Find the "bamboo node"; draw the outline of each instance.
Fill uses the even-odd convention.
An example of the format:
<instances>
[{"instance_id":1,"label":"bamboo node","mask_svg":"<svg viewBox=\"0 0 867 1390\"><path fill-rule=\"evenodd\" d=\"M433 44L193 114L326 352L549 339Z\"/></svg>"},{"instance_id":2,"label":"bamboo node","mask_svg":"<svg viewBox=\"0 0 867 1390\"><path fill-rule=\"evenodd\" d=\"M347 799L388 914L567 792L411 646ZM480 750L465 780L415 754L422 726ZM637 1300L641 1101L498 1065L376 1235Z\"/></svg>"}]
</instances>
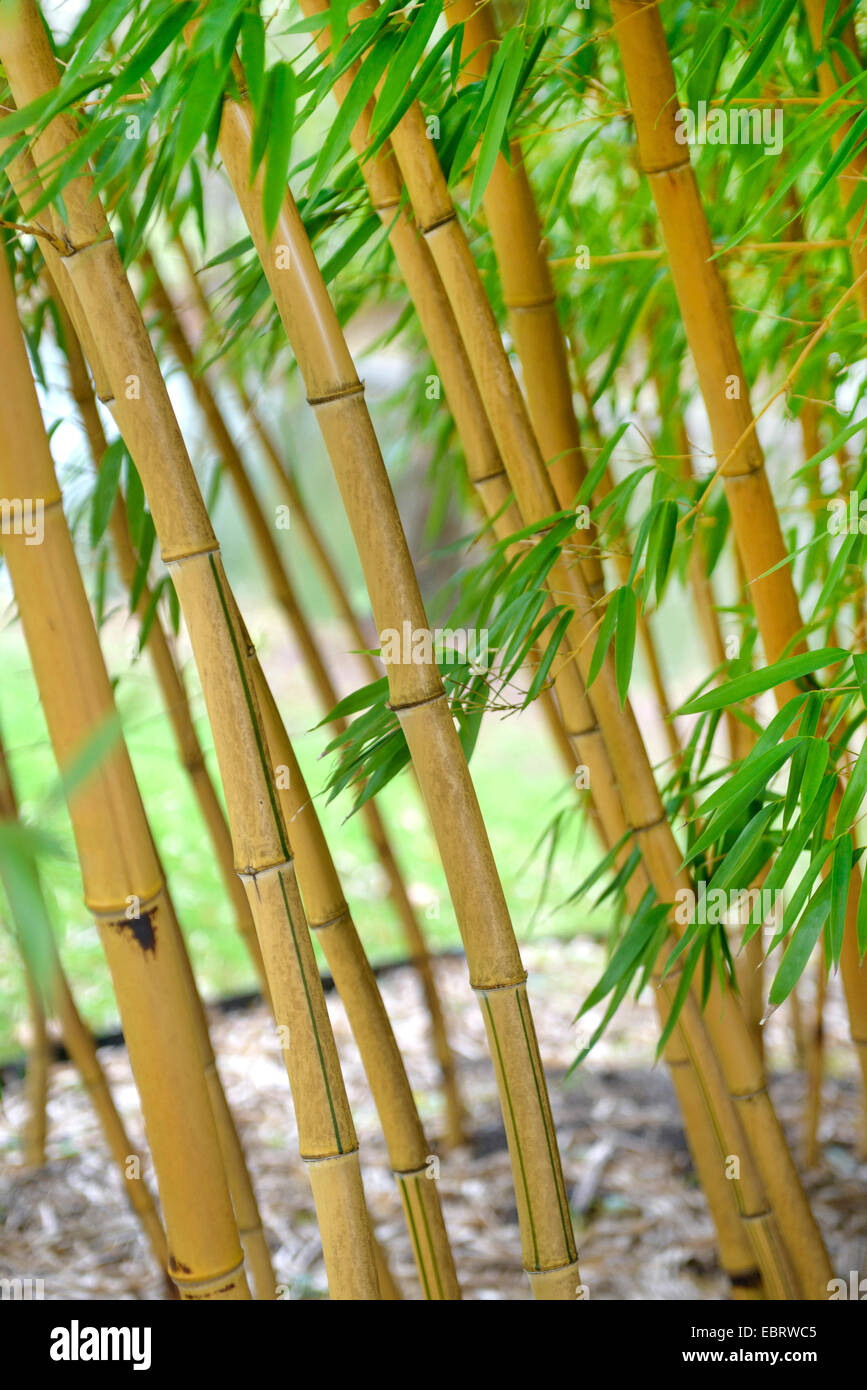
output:
<instances>
[{"instance_id":1,"label":"bamboo node","mask_svg":"<svg viewBox=\"0 0 867 1390\"><path fill-rule=\"evenodd\" d=\"M304 1164L308 1166L343 1163L349 1160L355 1160L358 1153L358 1147L357 1143L350 1148L346 1148L340 1153L317 1155L300 1155Z\"/></svg>"},{"instance_id":2,"label":"bamboo node","mask_svg":"<svg viewBox=\"0 0 867 1390\"><path fill-rule=\"evenodd\" d=\"M169 568L178 567L186 561L196 558L201 555L219 553L219 542L214 538L192 549L186 550L177 554L171 554L161 548L160 554L164 564Z\"/></svg>"},{"instance_id":3,"label":"bamboo node","mask_svg":"<svg viewBox=\"0 0 867 1390\"><path fill-rule=\"evenodd\" d=\"M430 704L446 698L446 694L444 688L437 693L417 701L412 701L399 705L394 705L390 701L386 702L386 708L395 713L399 718L402 713Z\"/></svg>"},{"instance_id":4,"label":"bamboo node","mask_svg":"<svg viewBox=\"0 0 867 1390\"><path fill-rule=\"evenodd\" d=\"M444 226L456 220L456 213L453 207L451 211L427 225L419 228L424 236L427 237L435 231Z\"/></svg>"},{"instance_id":5,"label":"bamboo node","mask_svg":"<svg viewBox=\"0 0 867 1390\"><path fill-rule=\"evenodd\" d=\"M526 971L522 971L520 977L514 981L489 985L484 985L476 984L471 982L471 986L475 993L484 996L495 993L518 989L522 985L526 983L528 977Z\"/></svg>"},{"instance_id":6,"label":"bamboo node","mask_svg":"<svg viewBox=\"0 0 867 1390\"><path fill-rule=\"evenodd\" d=\"M355 395L363 393L365 389L364 382L355 382L318 397L307 397L308 404L315 409L321 406Z\"/></svg>"},{"instance_id":7,"label":"bamboo node","mask_svg":"<svg viewBox=\"0 0 867 1390\"><path fill-rule=\"evenodd\" d=\"M315 921L310 917L308 917L308 923L312 931L318 931L323 930L340 922L347 916L349 911L348 906L345 902L341 909L335 914L321 921Z\"/></svg>"},{"instance_id":8,"label":"bamboo node","mask_svg":"<svg viewBox=\"0 0 867 1390\"><path fill-rule=\"evenodd\" d=\"M285 870L294 870L294 855L286 859L282 859L278 862L257 867L249 867L244 869L236 868L237 876L243 880L250 880L254 885L259 878L281 873Z\"/></svg>"},{"instance_id":9,"label":"bamboo node","mask_svg":"<svg viewBox=\"0 0 867 1390\"><path fill-rule=\"evenodd\" d=\"M520 302L505 301L506 308L510 312L531 312L552 305L556 303L556 296L553 292L552 294L539 298L533 300Z\"/></svg>"}]
</instances>

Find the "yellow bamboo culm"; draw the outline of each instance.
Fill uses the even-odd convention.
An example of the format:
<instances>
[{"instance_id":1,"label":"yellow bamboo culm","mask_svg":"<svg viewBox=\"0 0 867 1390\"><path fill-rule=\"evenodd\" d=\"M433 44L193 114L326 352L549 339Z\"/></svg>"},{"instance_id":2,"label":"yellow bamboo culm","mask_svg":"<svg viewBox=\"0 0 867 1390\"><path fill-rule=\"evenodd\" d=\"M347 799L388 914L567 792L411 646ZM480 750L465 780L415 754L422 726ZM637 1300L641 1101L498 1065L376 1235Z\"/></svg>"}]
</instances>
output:
<instances>
[{"instance_id":1,"label":"yellow bamboo culm","mask_svg":"<svg viewBox=\"0 0 867 1390\"><path fill-rule=\"evenodd\" d=\"M557 508L556 496L540 456L524 405L440 168L419 113L408 112L392 134L392 141L420 226L430 246L476 374L489 419L521 511L529 524L542 524ZM727 1083L754 1148L760 1172L805 1292L825 1298L829 1265L820 1236L766 1090L757 1057L734 995L727 991L725 998L716 997L708 1012L707 1023L724 1068ZM628 822L638 838L650 878L661 900L670 901L678 884L689 885L689 876L679 872L681 854L666 819L639 730L629 704L621 711L612 661L607 659L594 688L592 707L578 688L571 694L577 723L566 721L570 736L596 748L601 762L603 733ZM574 592L577 611L567 639L586 683L592 651L595 622L588 583L579 568L570 570L562 563L550 572L559 594ZM599 796L614 790L602 780L594 787Z\"/></svg>"},{"instance_id":2,"label":"yellow bamboo culm","mask_svg":"<svg viewBox=\"0 0 867 1390\"><path fill-rule=\"evenodd\" d=\"M370 680L378 679L383 671L370 651L372 634L364 632L340 574L295 482L291 469L282 456L242 380L238 379L233 382L245 418L250 424L262 450L277 488L287 499L294 525L297 521L308 549L312 554L324 585L331 597L334 609L344 624L359 660L367 671ZM176 233L172 241L179 251L186 270L186 283L193 295L204 327L210 320L210 307L186 241L180 233Z\"/></svg>"},{"instance_id":3,"label":"yellow bamboo culm","mask_svg":"<svg viewBox=\"0 0 867 1390\"><path fill-rule=\"evenodd\" d=\"M154 306L159 312L173 352L183 367L205 417L213 439L232 479L275 597L286 614L303 654L305 666L327 715L340 700L311 629L301 609L273 533L207 378L195 368L195 355L151 256L145 252L140 260L150 278ZM360 813L385 873L410 950L410 958L419 976L431 1025L434 1048L441 1072L446 1114L446 1138L451 1147L463 1143L464 1129L463 1108L457 1085L456 1065L447 1034L443 1011L426 942L378 807L368 800ZM346 728L345 720L335 720L334 729L341 731Z\"/></svg>"},{"instance_id":4,"label":"yellow bamboo culm","mask_svg":"<svg viewBox=\"0 0 867 1390\"><path fill-rule=\"evenodd\" d=\"M205 1016L182 936L180 942L181 961L191 997L201 1057L245 1257L257 1300L273 1300L276 1295L276 1281L256 1199L240 1140L216 1067ZM228 830L194 730L185 691L164 630L157 616L151 625L147 643L183 761L189 772L213 835L212 840L219 860L225 853L224 838L228 838ZM44 247L63 329L72 392L80 410L94 460L105 452L105 438L81 348L70 315L70 307L79 319L97 379L103 381L102 365L60 261L50 246ZM138 566L122 498L116 497L109 519L109 531L123 582L130 589ZM253 964L261 973L265 998L269 996L255 930L246 939ZM238 918L243 934L245 921L252 922L246 897L241 888L244 912ZM145 583L136 611L145 609L151 596ZM230 882L240 886L231 863L231 843L229 839ZM55 288L58 282L65 291L69 308Z\"/></svg>"},{"instance_id":5,"label":"yellow bamboo culm","mask_svg":"<svg viewBox=\"0 0 867 1390\"><path fill-rule=\"evenodd\" d=\"M271 758L286 771L280 781L280 798L295 850L298 880L309 924L321 946L354 1035L377 1109L392 1169L399 1188L422 1287L426 1300L453 1300L461 1297L435 1181L431 1180L430 1147L424 1133L400 1053L376 980L353 922L316 810L273 696L260 671L256 671L256 682Z\"/></svg>"},{"instance_id":6,"label":"yellow bamboo culm","mask_svg":"<svg viewBox=\"0 0 867 1390\"><path fill-rule=\"evenodd\" d=\"M40 992L25 959L25 982L28 1000L29 1035L27 1050L26 1075L27 1117L24 1136L25 1160L29 1166L42 1167L45 1161L47 1126L47 1104L51 1055L51 1046Z\"/></svg>"},{"instance_id":7,"label":"yellow bamboo culm","mask_svg":"<svg viewBox=\"0 0 867 1390\"><path fill-rule=\"evenodd\" d=\"M147 1182L136 1173L140 1158L134 1148L112 1098L92 1035L79 1014L52 934L40 935L38 943L31 943L27 935L38 929L38 921L28 922L26 933L19 932L28 988L43 1004L56 1016L68 1055L78 1071L98 1118L109 1149L123 1177L125 1192L148 1240L160 1269L166 1277L168 1254L165 1234ZM3 741L0 737L0 820L15 823L18 819L17 801ZM130 1159L138 1159L138 1165L131 1164Z\"/></svg>"},{"instance_id":8,"label":"yellow bamboo culm","mask_svg":"<svg viewBox=\"0 0 867 1390\"><path fill-rule=\"evenodd\" d=\"M543 1070L526 995L525 974L476 797L436 665L402 661L388 664L390 703L401 721L434 829L467 954L471 981L479 996L499 1086L514 1173L524 1262L536 1298L575 1299L579 1278L576 1251ZM378 632L401 631L407 619L413 631L429 631L407 545L357 374L292 197L287 191L275 232L267 238L261 213L262 179L248 179L253 116L246 101L225 102L218 148L255 242L329 453L359 553Z\"/></svg>"},{"instance_id":9,"label":"yellow bamboo culm","mask_svg":"<svg viewBox=\"0 0 867 1390\"><path fill-rule=\"evenodd\" d=\"M169 1269L184 1298L248 1298L243 1258L203 1072L179 941L126 748L119 739L96 771L68 797L88 907L96 919L111 974L148 1133L169 1241ZM0 331L6 380L0 403L0 430L17 445L0 455L0 485L7 496L32 496L44 510L44 541L35 549L15 534L4 538L4 551L55 755L62 771L114 714L112 693L65 519L17 317L13 288L4 255L0 269Z\"/></svg>"},{"instance_id":10,"label":"yellow bamboo culm","mask_svg":"<svg viewBox=\"0 0 867 1390\"><path fill-rule=\"evenodd\" d=\"M520 395L464 236L458 224L442 173L418 115L409 114L392 137L419 223L433 254L476 374L489 419L508 472L508 481L501 466L479 479L498 506L511 485L525 521L541 523L557 509L557 500L545 469ZM669 829L637 726L628 707L621 717L612 664L603 668L607 738L618 781L606 769L607 760L597 718L571 662L555 670L555 684L568 731L581 760L589 767L598 810L604 798L607 818L621 815L617 799L617 782L628 799L628 822L637 829L656 891L664 901L673 896L680 854ZM761 1153L763 1176L776 1195L774 1210L778 1219L794 1226L791 1242L797 1248L805 1286L818 1289L817 1275L828 1262L767 1094L760 1094L750 1106L743 1102L762 1088L761 1075L733 995L728 997L728 1017L711 1018L715 1044L727 1058L726 1081ZM563 564L551 571L559 597L574 587L581 620L569 642L578 651L584 677L590 658L590 600L583 580L575 585ZM782 1251L776 1288L793 1291ZM412 268L407 242L401 263L408 285ZM419 270L420 294L412 293L420 314L426 288Z\"/></svg>"},{"instance_id":11,"label":"yellow bamboo culm","mask_svg":"<svg viewBox=\"0 0 867 1390\"><path fill-rule=\"evenodd\" d=\"M754 605L767 663L804 648L801 616L779 520L754 424L742 362L733 332L727 299L687 147L675 138L676 88L665 36L657 7L638 0L612 0L615 36L619 46L631 102L642 168L649 179L667 249L672 277L689 348L694 361L731 512L735 538ZM859 866L853 866L841 960L841 969L851 1029L867 1099L867 970L859 961L857 945L857 906L862 884ZM779 706L798 691L790 682L774 689ZM833 821L843 793L838 783L829 814Z\"/></svg>"},{"instance_id":12,"label":"yellow bamboo culm","mask_svg":"<svg viewBox=\"0 0 867 1390\"><path fill-rule=\"evenodd\" d=\"M209 835L223 886L231 903L236 922L266 999L269 991L248 900L234 868L231 836L194 727L184 684L158 613L151 623L144 643L152 662L166 712L171 723L181 765L187 773ZM83 424L94 467L98 469L107 444L80 342L59 292L54 299L61 318L71 391ZM122 498L117 496L109 518L109 532L120 577L126 589L130 591L139 568ZM142 587L136 610L140 616L149 611L153 600L147 582ZM56 276L60 277L59 257L54 254ZM50 246L46 255L52 257Z\"/></svg>"},{"instance_id":13,"label":"yellow bamboo culm","mask_svg":"<svg viewBox=\"0 0 867 1390\"><path fill-rule=\"evenodd\" d=\"M219 549L150 343L89 173L82 173L64 188L65 223L52 211L67 270L104 365L113 397L112 407L143 483L164 559L173 578L187 626L211 724L225 793L237 868L248 896L278 1022L292 1042L284 1051L298 1119L299 1140L313 1188L331 1296L336 1299L377 1299L379 1294L370 1224L364 1200L355 1134L318 972L296 882L291 850L279 807L238 612L222 567ZM57 86L57 67L34 0L13 0L4 9L0 26L0 55L17 105L22 106ZM35 163L63 158L79 137L74 121L66 114L54 118L34 143Z\"/></svg>"}]
</instances>

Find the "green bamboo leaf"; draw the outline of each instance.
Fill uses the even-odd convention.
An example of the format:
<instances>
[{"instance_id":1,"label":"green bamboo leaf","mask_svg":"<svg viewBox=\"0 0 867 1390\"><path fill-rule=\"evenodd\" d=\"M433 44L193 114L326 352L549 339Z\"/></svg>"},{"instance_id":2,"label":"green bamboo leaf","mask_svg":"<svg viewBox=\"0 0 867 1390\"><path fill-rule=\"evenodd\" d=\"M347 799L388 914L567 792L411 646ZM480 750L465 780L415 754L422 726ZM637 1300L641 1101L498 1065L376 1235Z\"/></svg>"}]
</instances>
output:
<instances>
[{"instance_id":1,"label":"green bamboo leaf","mask_svg":"<svg viewBox=\"0 0 867 1390\"><path fill-rule=\"evenodd\" d=\"M851 838L847 833L836 839L829 878L832 884L830 909L828 927L831 960L835 968L839 966L845 928L847 904L853 868L853 847Z\"/></svg>"},{"instance_id":2,"label":"green bamboo leaf","mask_svg":"<svg viewBox=\"0 0 867 1390\"><path fill-rule=\"evenodd\" d=\"M265 32L260 15L247 12L243 15L240 36L240 54L248 91L257 119L261 111L266 88L265 69Z\"/></svg>"},{"instance_id":3,"label":"green bamboo leaf","mask_svg":"<svg viewBox=\"0 0 867 1390\"><path fill-rule=\"evenodd\" d=\"M187 165L200 139L205 133L214 110L222 95L223 69L219 68L210 54L206 54L196 64L191 81L186 89L183 107L177 130L172 166L172 178L176 179Z\"/></svg>"},{"instance_id":4,"label":"green bamboo leaf","mask_svg":"<svg viewBox=\"0 0 867 1390\"><path fill-rule=\"evenodd\" d=\"M727 102L736 97L761 70L772 50L775 46L786 23L795 7L797 0L778 0L767 20L756 35L751 37L749 52L726 96Z\"/></svg>"},{"instance_id":5,"label":"green bamboo leaf","mask_svg":"<svg viewBox=\"0 0 867 1390\"><path fill-rule=\"evenodd\" d=\"M588 690L591 688L602 667L614 630L618 606L617 594L613 593L609 598L608 604L597 637L588 673L586 685Z\"/></svg>"},{"instance_id":6,"label":"green bamboo leaf","mask_svg":"<svg viewBox=\"0 0 867 1390\"><path fill-rule=\"evenodd\" d=\"M845 789L835 823L835 832L838 834L849 828L858 817L867 789L867 742L862 747Z\"/></svg>"},{"instance_id":7,"label":"green bamboo leaf","mask_svg":"<svg viewBox=\"0 0 867 1390\"><path fill-rule=\"evenodd\" d=\"M561 613L533 679L530 687L523 703L524 708L528 706L541 690L573 616L571 609Z\"/></svg>"},{"instance_id":8,"label":"green bamboo leaf","mask_svg":"<svg viewBox=\"0 0 867 1390\"><path fill-rule=\"evenodd\" d=\"M703 941L701 936L697 936L690 946L666 1022L659 1039L656 1051L657 1057L661 1056L676 1025L691 984L701 953Z\"/></svg>"},{"instance_id":9,"label":"green bamboo leaf","mask_svg":"<svg viewBox=\"0 0 867 1390\"><path fill-rule=\"evenodd\" d=\"M394 33L385 33L362 64L339 108L337 115L329 130L316 161L308 185L308 200L312 199L322 188L333 166L342 155L348 144L351 132L373 94L399 41Z\"/></svg>"},{"instance_id":10,"label":"green bamboo leaf","mask_svg":"<svg viewBox=\"0 0 867 1390\"><path fill-rule=\"evenodd\" d=\"M631 977L637 960L656 928L656 924L648 910L652 901L652 890L648 890L634 917L629 924L608 965L597 983L584 1001L575 1017L576 1021L603 999L607 994L627 976Z\"/></svg>"},{"instance_id":11,"label":"green bamboo leaf","mask_svg":"<svg viewBox=\"0 0 867 1390\"><path fill-rule=\"evenodd\" d=\"M340 701L328 715L317 723L316 728L320 728L325 724L335 720L345 718L359 711L381 703L388 697L388 684L387 677L382 677L376 681L363 686Z\"/></svg>"},{"instance_id":12,"label":"green bamboo leaf","mask_svg":"<svg viewBox=\"0 0 867 1390\"><path fill-rule=\"evenodd\" d=\"M862 882L858 905L857 920L857 941L859 958L862 962L867 952L867 874L862 874Z\"/></svg>"},{"instance_id":13,"label":"green bamboo leaf","mask_svg":"<svg viewBox=\"0 0 867 1390\"><path fill-rule=\"evenodd\" d=\"M107 100L114 104L135 88L195 14L198 7L194 0L181 0L160 23L129 62L125 65L112 84L107 95Z\"/></svg>"},{"instance_id":14,"label":"green bamboo leaf","mask_svg":"<svg viewBox=\"0 0 867 1390\"><path fill-rule=\"evenodd\" d=\"M125 452L123 441L118 438L109 444L100 462L91 503L89 536L91 548L95 549L105 532L118 491L121 470Z\"/></svg>"},{"instance_id":15,"label":"green bamboo leaf","mask_svg":"<svg viewBox=\"0 0 867 1390\"><path fill-rule=\"evenodd\" d=\"M676 712L684 714L727 707L782 684L798 679L817 670L848 660L850 653L841 648L825 648L783 659L764 669L752 672L716 687L694 700L688 702Z\"/></svg>"},{"instance_id":16,"label":"green bamboo leaf","mask_svg":"<svg viewBox=\"0 0 867 1390\"><path fill-rule=\"evenodd\" d=\"M808 744L803 776L800 791L800 798L802 806L806 807L811 804L822 782L829 760L830 750L826 741L822 739L812 738Z\"/></svg>"},{"instance_id":17,"label":"green bamboo leaf","mask_svg":"<svg viewBox=\"0 0 867 1390\"><path fill-rule=\"evenodd\" d=\"M708 892L718 889L725 890L747 880L744 869L754 854L756 846L764 834L766 829L778 810L778 801L772 801L757 812L739 835L715 871L708 885Z\"/></svg>"},{"instance_id":18,"label":"green bamboo leaf","mask_svg":"<svg viewBox=\"0 0 867 1390\"><path fill-rule=\"evenodd\" d=\"M618 595L618 608L615 629L615 668L617 685L621 706L625 706L632 671L635 643L637 616L637 601L634 591L628 586L621 586Z\"/></svg>"},{"instance_id":19,"label":"green bamboo leaf","mask_svg":"<svg viewBox=\"0 0 867 1390\"><path fill-rule=\"evenodd\" d=\"M661 504L654 527L654 531L657 538L654 550L655 559L654 576L657 603L661 602L670 570L678 518L677 504L672 499L666 499ZM649 542L648 551L648 567L650 565L651 546Z\"/></svg>"},{"instance_id":20,"label":"green bamboo leaf","mask_svg":"<svg viewBox=\"0 0 867 1390\"><path fill-rule=\"evenodd\" d=\"M370 126L371 136L376 136L385 124L389 123L392 112L397 106L404 92L409 86L417 63L421 58L442 10L440 0L423 0L422 5L413 11L410 24L389 66L388 71L377 98Z\"/></svg>"},{"instance_id":21,"label":"green bamboo leaf","mask_svg":"<svg viewBox=\"0 0 867 1390\"><path fill-rule=\"evenodd\" d=\"M832 880L829 874L806 907L786 949L769 991L769 1003L777 1006L784 1002L801 978L830 911Z\"/></svg>"},{"instance_id":22,"label":"green bamboo leaf","mask_svg":"<svg viewBox=\"0 0 867 1390\"><path fill-rule=\"evenodd\" d=\"M469 205L471 215L477 211L500 153L512 105L517 93L524 57L524 48L522 32L519 28L511 28L500 45L502 59L485 124L472 184Z\"/></svg>"},{"instance_id":23,"label":"green bamboo leaf","mask_svg":"<svg viewBox=\"0 0 867 1390\"><path fill-rule=\"evenodd\" d=\"M288 63L280 62L269 71L269 132L265 166L263 197L263 212L266 232L270 237L276 225L286 191L292 143L297 86L293 70Z\"/></svg>"}]
</instances>

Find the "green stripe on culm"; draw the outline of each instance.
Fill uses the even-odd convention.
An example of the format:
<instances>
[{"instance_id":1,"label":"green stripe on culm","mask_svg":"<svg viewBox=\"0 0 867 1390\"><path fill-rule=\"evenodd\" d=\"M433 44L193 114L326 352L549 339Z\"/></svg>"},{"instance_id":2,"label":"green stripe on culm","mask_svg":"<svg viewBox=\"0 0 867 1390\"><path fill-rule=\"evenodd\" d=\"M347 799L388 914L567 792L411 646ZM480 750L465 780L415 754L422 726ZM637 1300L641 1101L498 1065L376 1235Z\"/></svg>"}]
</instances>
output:
<instances>
[{"instance_id":1,"label":"green stripe on culm","mask_svg":"<svg viewBox=\"0 0 867 1390\"><path fill-rule=\"evenodd\" d=\"M538 1249L530 1195L511 1094L505 1070L496 1027L488 999L487 994L483 994L484 1001L490 1023L510 1116L515 1147L522 1179L534 1251L534 1269L539 1269Z\"/></svg>"},{"instance_id":2,"label":"green stripe on culm","mask_svg":"<svg viewBox=\"0 0 867 1390\"><path fill-rule=\"evenodd\" d=\"M282 871L278 871L278 877L300 972L312 1027L333 1125L338 1151L342 1155L344 1151L341 1139L322 1048L305 972L300 954L295 927L289 906L283 879Z\"/></svg>"}]
</instances>

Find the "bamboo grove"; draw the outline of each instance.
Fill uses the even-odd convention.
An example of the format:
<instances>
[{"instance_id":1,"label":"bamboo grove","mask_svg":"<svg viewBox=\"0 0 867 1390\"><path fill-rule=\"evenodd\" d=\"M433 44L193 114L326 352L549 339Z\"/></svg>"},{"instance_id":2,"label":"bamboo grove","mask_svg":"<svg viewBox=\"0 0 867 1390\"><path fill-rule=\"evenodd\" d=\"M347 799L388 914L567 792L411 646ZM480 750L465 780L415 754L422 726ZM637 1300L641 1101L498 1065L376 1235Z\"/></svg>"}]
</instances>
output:
<instances>
[{"instance_id":1,"label":"bamboo grove","mask_svg":"<svg viewBox=\"0 0 867 1390\"><path fill-rule=\"evenodd\" d=\"M546 1007L522 961L526 913L474 771L481 729L494 745L504 719L543 730L563 793L555 822L520 827L571 879L556 918L577 930L593 904L608 904L607 962L590 993L575 984L579 1069L629 995L648 999L731 1299L825 1300L837 1272L805 1180L822 1162L824 1005L840 982L848 1032L843 1066L861 1106L847 1142L867 1158L867 901L863 870L867 699L863 338L867 313L867 16L845 0L774 0L765 6L557 0L363 0L149 0L141 5L0 0L0 339L0 483L7 640L23 639L86 911L98 932L137 1090L156 1191L124 1168L132 1148L68 974L49 892L59 849L21 794L30 752L9 736L12 687L0 701L0 867L11 993L29 1018L27 1163L43 1163L52 1018L79 1070L170 1298L268 1300L278 1296L269 1233L215 1057L189 944L200 872L221 899L278 1038L332 1300L400 1298L364 1193L359 1143L321 976L333 980L361 1057L425 1299L459 1300L462 1270L430 1159L471 1139L474 1127L427 921L413 887L421 826L434 847L499 1096L528 1290L538 1300L585 1299L569 1189L551 1103L555 1085L535 1028ZM420 1105L342 873L344 829L318 808L342 804L377 868L376 913L392 917L417 985L438 1103ZM193 801L195 847L168 873L154 815L137 777L115 645L121 621ZM804 1093L799 1131L785 1131L773 1099L764 1025L778 1009L788 1020ZM303 724L280 696L274 652L289 653L305 689ZM403 363L400 385L365 390L377 353ZM442 651L441 630L485 635L482 650ZM413 814L399 823L384 803L399 784ZM427 529L407 523L409 490L421 497ZM260 659L254 641L265 602L273 615ZM329 608L328 632L310 611L313 593ZM565 869L564 826L581 849ZM325 759L308 775L301 744Z\"/></svg>"}]
</instances>

